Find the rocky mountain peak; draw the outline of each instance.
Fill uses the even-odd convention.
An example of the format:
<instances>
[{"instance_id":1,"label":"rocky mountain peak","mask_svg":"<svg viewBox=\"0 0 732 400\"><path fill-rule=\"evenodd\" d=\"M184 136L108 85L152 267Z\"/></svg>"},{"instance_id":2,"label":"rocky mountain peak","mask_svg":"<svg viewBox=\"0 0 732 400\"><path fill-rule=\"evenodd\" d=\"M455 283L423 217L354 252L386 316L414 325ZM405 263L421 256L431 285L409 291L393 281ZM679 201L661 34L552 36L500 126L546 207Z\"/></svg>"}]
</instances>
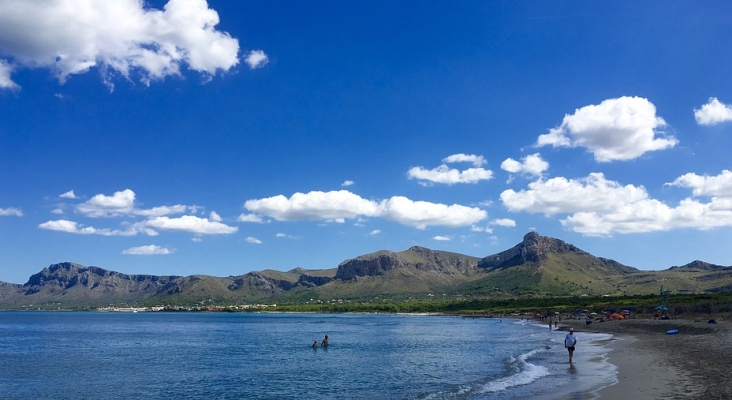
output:
<instances>
[{"instance_id":1,"label":"rocky mountain peak","mask_svg":"<svg viewBox=\"0 0 732 400\"><path fill-rule=\"evenodd\" d=\"M541 236L537 232L533 231L525 235L522 242L510 249L502 252L485 257L478 263L478 267L489 270L502 269L523 264L529 262L540 263L545 260L548 253L556 253L560 254L574 252L588 254L574 246L558 239Z\"/></svg>"}]
</instances>

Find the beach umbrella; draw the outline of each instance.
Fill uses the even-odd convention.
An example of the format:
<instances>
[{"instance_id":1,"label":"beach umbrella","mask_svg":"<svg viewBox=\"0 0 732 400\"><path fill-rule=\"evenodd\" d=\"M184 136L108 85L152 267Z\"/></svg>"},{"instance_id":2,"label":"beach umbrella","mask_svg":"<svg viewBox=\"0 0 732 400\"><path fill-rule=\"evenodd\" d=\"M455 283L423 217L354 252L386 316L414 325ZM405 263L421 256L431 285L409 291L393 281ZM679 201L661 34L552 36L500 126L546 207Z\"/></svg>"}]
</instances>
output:
<instances>
[{"instance_id":1,"label":"beach umbrella","mask_svg":"<svg viewBox=\"0 0 732 400\"><path fill-rule=\"evenodd\" d=\"M597 315L597 313L596 312L592 312L592 313L589 314L591 315Z\"/></svg>"},{"instance_id":2,"label":"beach umbrella","mask_svg":"<svg viewBox=\"0 0 732 400\"><path fill-rule=\"evenodd\" d=\"M559 315L560 313L559 312L555 312L555 315Z\"/></svg>"},{"instance_id":3,"label":"beach umbrella","mask_svg":"<svg viewBox=\"0 0 732 400\"><path fill-rule=\"evenodd\" d=\"M626 309L620 311L622 312L620 313L624 314L628 314L631 312L628 310L624 310Z\"/></svg>"}]
</instances>

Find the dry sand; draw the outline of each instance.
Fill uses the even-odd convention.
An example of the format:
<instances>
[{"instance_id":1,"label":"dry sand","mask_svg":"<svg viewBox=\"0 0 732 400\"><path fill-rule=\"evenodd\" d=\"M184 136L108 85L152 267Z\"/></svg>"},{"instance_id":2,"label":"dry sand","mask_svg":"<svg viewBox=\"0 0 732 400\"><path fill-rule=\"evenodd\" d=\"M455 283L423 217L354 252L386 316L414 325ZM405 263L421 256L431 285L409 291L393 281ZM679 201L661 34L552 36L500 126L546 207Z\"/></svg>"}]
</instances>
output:
<instances>
[{"instance_id":1,"label":"dry sand","mask_svg":"<svg viewBox=\"0 0 732 400\"><path fill-rule=\"evenodd\" d=\"M732 399L732 324L726 321L710 325L707 319L689 320L676 319L670 320L630 319L622 321L596 322L588 326L581 320L563 320L561 329L575 328L575 332L595 332L612 333L615 339L610 345L609 361L618 367L617 383L598 391L601 399L643 400L648 399ZM669 329L678 329L679 333L674 335L665 334ZM582 350L580 341L578 350Z\"/></svg>"}]
</instances>

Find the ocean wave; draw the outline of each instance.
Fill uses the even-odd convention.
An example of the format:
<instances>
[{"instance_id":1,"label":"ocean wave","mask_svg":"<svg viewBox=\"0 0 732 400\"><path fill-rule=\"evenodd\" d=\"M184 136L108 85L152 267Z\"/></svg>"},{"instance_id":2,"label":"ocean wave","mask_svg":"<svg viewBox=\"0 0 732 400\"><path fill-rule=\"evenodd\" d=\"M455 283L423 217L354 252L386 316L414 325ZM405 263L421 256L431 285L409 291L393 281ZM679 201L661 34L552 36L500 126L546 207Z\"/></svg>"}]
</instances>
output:
<instances>
[{"instance_id":1,"label":"ocean wave","mask_svg":"<svg viewBox=\"0 0 732 400\"><path fill-rule=\"evenodd\" d=\"M452 390L427 394L417 398L428 400L449 399L468 399L485 394L501 392L513 387L530 384L540 378L550 374L549 370L544 366L536 365L525 361L534 355L547 350L542 348L533 350L515 357L511 357L507 360L510 373L510 375L487 381L475 382L471 384L458 385Z\"/></svg>"},{"instance_id":2,"label":"ocean wave","mask_svg":"<svg viewBox=\"0 0 732 400\"><path fill-rule=\"evenodd\" d=\"M530 363L525 360L543 350L541 349L536 349L518 356L510 360L510 364L516 373L484 384L477 393L492 393L502 391L511 387L529 384L540 378L550 374L548 368Z\"/></svg>"}]
</instances>

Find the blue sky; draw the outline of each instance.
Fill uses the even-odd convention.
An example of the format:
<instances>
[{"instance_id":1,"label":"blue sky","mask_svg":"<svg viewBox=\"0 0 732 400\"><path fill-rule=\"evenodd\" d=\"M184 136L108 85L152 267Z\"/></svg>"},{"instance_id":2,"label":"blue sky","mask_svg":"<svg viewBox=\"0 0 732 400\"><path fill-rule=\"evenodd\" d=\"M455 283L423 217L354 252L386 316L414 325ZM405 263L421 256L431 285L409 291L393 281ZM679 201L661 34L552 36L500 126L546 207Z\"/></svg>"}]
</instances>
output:
<instances>
[{"instance_id":1,"label":"blue sky","mask_svg":"<svg viewBox=\"0 0 732 400\"><path fill-rule=\"evenodd\" d=\"M513 247L531 230L566 241L597 255L642 269L662 269L696 260L732 265L732 162L732 50L732 3L726 2L415 2L406 1L284 2L50 0L33 2L0 0L0 280L19 284L51 263L70 261L133 274L229 276L262 269L333 268L346 259L382 249L400 251L416 245L482 257Z\"/></svg>"}]
</instances>

